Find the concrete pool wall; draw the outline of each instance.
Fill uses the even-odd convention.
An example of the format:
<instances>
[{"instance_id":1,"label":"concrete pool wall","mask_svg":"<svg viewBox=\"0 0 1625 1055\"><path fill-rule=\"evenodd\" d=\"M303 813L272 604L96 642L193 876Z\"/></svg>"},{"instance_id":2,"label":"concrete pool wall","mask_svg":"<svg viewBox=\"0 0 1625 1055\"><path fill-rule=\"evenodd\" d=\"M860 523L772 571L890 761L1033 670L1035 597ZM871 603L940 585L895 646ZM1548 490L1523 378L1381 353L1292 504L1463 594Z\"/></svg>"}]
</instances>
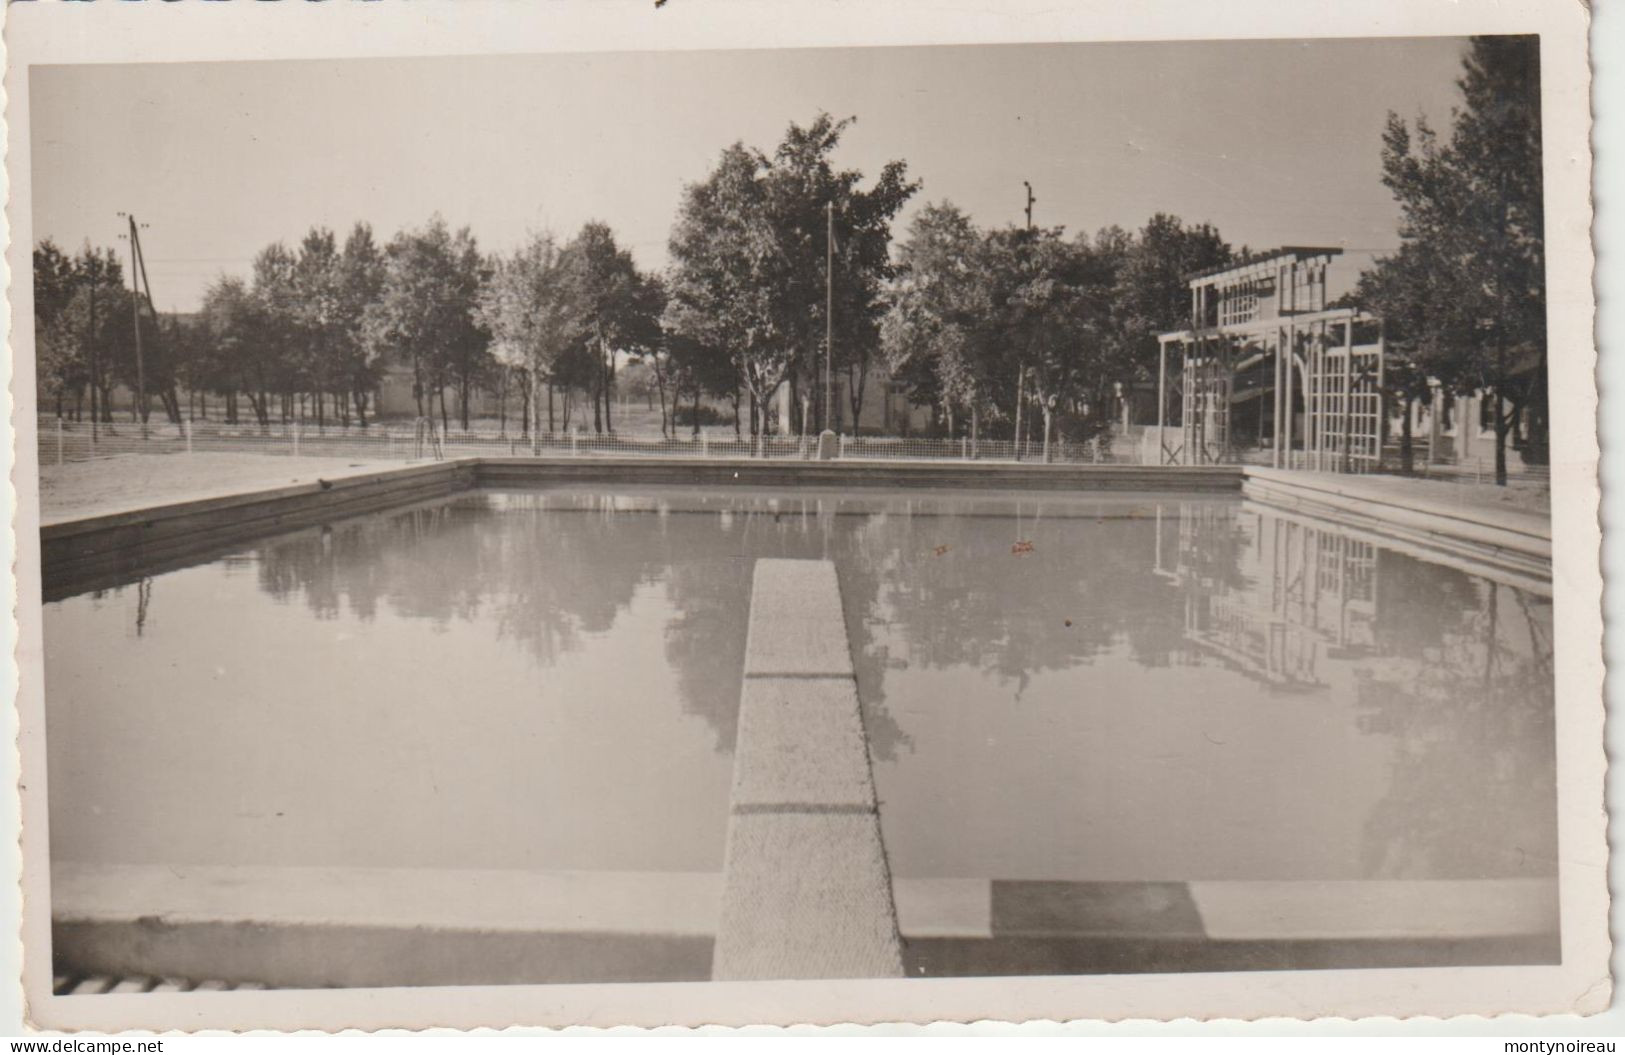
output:
<instances>
[{"instance_id":1,"label":"concrete pool wall","mask_svg":"<svg viewBox=\"0 0 1625 1055\"><path fill-rule=\"evenodd\" d=\"M572 458L517 457L460 459L388 469L369 468L297 485L206 496L88 516L45 519L41 526L41 558L45 598L51 600L152 573L271 534L448 495L475 487L530 487L549 484L596 484L608 487L646 485L1037 490L1204 494L1238 493L1243 483L1239 467L1141 467L1109 465L1031 465L996 463L796 462L741 459L700 462L684 458L608 457Z\"/></svg>"},{"instance_id":2,"label":"concrete pool wall","mask_svg":"<svg viewBox=\"0 0 1625 1055\"><path fill-rule=\"evenodd\" d=\"M1448 503L1403 492L1403 480L1246 467L1242 493L1246 497L1277 509L1335 523L1344 531L1382 546L1503 581L1543 596L1551 596L1552 549L1550 517L1527 512Z\"/></svg>"},{"instance_id":3,"label":"concrete pool wall","mask_svg":"<svg viewBox=\"0 0 1625 1055\"><path fill-rule=\"evenodd\" d=\"M1551 540L1549 519L1534 514L1444 503L1403 493L1403 482L1233 466L1040 465L972 462L913 463L876 461L804 462L741 459L500 457L462 459L390 469L367 469L301 485L204 497L91 516L45 520L41 528L41 556L46 598L52 599L156 570L265 535L451 494L474 487L519 488L551 484L593 484L605 486L678 485L701 487L867 488L1238 495L1290 512L1325 518L1373 540L1434 560L1497 576L1550 595Z\"/></svg>"},{"instance_id":4,"label":"concrete pool wall","mask_svg":"<svg viewBox=\"0 0 1625 1055\"><path fill-rule=\"evenodd\" d=\"M47 601L139 574L153 574L217 550L297 528L448 495L476 485L474 459L381 470L366 470L295 485L208 496L89 516L44 520L40 530L42 578Z\"/></svg>"}]
</instances>

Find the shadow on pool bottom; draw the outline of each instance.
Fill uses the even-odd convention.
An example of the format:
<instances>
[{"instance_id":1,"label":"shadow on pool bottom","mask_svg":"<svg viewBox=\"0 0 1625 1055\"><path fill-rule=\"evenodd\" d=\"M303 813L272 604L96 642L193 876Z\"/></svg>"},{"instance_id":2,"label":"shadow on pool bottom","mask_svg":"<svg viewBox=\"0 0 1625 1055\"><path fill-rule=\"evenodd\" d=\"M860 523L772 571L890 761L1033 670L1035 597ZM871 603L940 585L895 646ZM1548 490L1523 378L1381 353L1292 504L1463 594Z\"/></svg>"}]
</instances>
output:
<instances>
[{"instance_id":1,"label":"shadow on pool bottom","mask_svg":"<svg viewBox=\"0 0 1625 1055\"><path fill-rule=\"evenodd\" d=\"M1012 937L994 938L919 938L903 942L905 972L913 978L1228 972L1529 965L1556 965L1562 961L1559 936L1550 936L1435 940L1347 939L1272 941L1267 940L1225 941L1190 939Z\"/></svg>"}]
</instances>

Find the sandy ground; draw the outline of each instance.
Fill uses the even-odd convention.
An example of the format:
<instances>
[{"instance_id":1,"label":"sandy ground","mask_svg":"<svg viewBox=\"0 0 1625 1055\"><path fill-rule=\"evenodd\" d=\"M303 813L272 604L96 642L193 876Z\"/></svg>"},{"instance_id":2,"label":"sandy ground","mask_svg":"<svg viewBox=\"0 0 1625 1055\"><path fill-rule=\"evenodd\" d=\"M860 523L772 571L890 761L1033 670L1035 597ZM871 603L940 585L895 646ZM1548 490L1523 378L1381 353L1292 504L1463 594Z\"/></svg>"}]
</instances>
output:
<instances>
[{"instance_id":1,"label":"sandy ground","mask_svg":"<svg viewBox=\"0 0 1625 1055\"><path fill-rule=\"evenodd\" d=\"M348 459L202 452L164 456L133 454L41 467L41 516L50 519L109 512L152 503L179 500L253 488L267 488L312 481L319 477L380 464Z\"/></svg>"}]
</instances>

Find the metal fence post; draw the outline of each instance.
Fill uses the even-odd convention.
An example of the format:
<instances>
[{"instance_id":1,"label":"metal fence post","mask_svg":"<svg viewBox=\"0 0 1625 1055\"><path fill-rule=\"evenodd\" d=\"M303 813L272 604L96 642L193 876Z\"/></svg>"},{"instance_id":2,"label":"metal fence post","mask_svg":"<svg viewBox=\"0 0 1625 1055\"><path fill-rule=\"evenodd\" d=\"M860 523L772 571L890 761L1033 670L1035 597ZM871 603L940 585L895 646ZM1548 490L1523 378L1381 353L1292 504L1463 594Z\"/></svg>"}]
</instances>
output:
<instances>
[{"instance_id":1,"label":"metal fence post","mask_svg":"<svg viewBox=\"0 0 1625 1055\"><path fill-rule=\"evenodd\" d=\"M56 465L61 466L64 461L64 424L62 418L58 417L56 423Z\"/></svg>"},{"instance_id":2,"label":"metal fence post","mask_svg":"<svg viewBox=\"0 0 1625 1055\"><path fill-rule=\"evenodd\" d=\"M571 437L571 453L572 457L578 456L578 432L572 431L570 435Z\"/></svg>"},{"instance_id":3,"label":"metal fence post","mask_svg":"<svg viewBox=\"0 0 1625 1055\"><path fill-rule=\"evenodd\" d=\"M182 421L182 425L186 443L186 450L189 455L193 453L193 433L191 419Z\"/></svg>"},{"instance_id":4,"label":"metal fence post","mask_svg":"<svg viewBox=\"0 0 1625 1055\"><path fill-rule=\"evenodd\" d=\"M709 458L709 439L708 434L702 431L701 436L701 454L702 458Z\"/></svg>"},{"instance_id":5,"label":"metal fence post","mask_svg":"<svg viewBox=\"0 0 1625 1055\"><path fill-rule=\"evenodd\" d=\"M299 456L299 447L300 443L299 426L297 422L290 424L290 432L292 444L292 454L295 458Z\"/></svg>"}]
</instances>

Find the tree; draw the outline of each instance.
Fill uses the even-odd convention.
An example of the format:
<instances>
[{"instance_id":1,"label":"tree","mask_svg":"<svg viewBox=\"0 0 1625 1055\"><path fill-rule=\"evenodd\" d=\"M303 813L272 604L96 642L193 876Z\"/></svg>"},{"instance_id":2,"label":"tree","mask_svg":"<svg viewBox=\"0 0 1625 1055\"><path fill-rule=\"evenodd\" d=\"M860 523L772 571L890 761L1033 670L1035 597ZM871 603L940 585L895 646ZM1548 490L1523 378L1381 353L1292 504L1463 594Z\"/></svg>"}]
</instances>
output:
<instances>
[{"instance_id":1,"label":"tree","mask_svg":"<svg viewBox=\"0 0 1625 1055\"><path fill-rule=\"evenodd\" d=\"M111 394L114 384L125 375L124 364L133 362L132 295L125 287L116 250L84 247L77 256L69 258L48 239L35 248L33 255L35 300L36 373L40 402L54 400L58 415L64 414L64 399L73 396L76 416L82 413L81 400L88 391L92 422L111 422ZM150 320L143 320L143 336L151 338Z\"/></svg>"},{"instance_id":2,"label":"tree","mask_svg":"<svg viewBox=\"0 0 1625 1055\"><path fill-rule=\"evenodd\" d=\"M177 388L178 360L160 328L160 321L149 296L132 290L114 289L103 280L91 283L98 287L96 308L98 324L109 306L116 315L107 319L106 343L99 348L107 354L102 367L107 371L110 395L111 384L118 383L138 394L132 408L132 419L145 425L149 419L151 394L158 395L169 421L178 425L181 421ZM105 260L115 259L110 251Z\"/></svg>"},{"instance_id":3,"label":"tree","mask_svg":"<svg viewBox=\"0 0 1625 1055\"><path fill-rule=\"evenodd\" d=\"M1232 263L1235 254L1216 229L1208 224L1188 226L1179 217L1158 212L1144 225L1130 244L1125 246L1113 293L1112 340L1116 347L1113 380L1128 386L1153 380L1157 376L1159 353L1157 334L1187 328L1191 325L1191 296L1187 278L1191 273Z\"/></svg>"},{"instance_id":4,"label":"tree","mask_svg":"<svg viewBox=\"0 0 1625 1055\"><path fill-rule=\"evenodd\" d=\"M1413 406L1431 398L1435 373L1451 373L1449 347L1441 347L1433 341L1433 330L1418 323L1430 317L1431 273L1444 262L1429 260L1424 246L1412 243L1362 274L1348 305L1369 309L1383 318L1385 349L1382 398L1400 411L1400 454L1402 471L1409 473L1414 467ZM1439 310L1454 311L1454 304L1441 304Z\"/></svg>"},{"instance_id":5,"label":"tree","mask_svg":"<svg viewBox=\"0 0 1625 1055\"><path fill-rule=\"evenodd\" d=\"M384 256L375 241L369 224L357 222L347 237L337 265L336 327L335 374L347 388L361 427L366 428L369 402L378 382L379 364L377 349L366 340L365 319L367 307L380 298L385 282L386 268Z\"/></svg>"},{"instance_id":6,"label":"tree","mask_svg":"<svg viewBox=\"0 0 1625 1055\"><path fill-rule=\"evenodd\" d=\"M781 332L773 309L776 257L773 232L767 218L767 193L761 175L762 157L737 143L724 150L716 167L706 179L686 187L668 244L673 264L666 278L667 301L662 322L668 334L705 353L723 358L737 373L750 398L753 410L766 407L788 372L795 349ZM753 434L762 426L753 412Z\"/></svg>"},{"instance_id":7,"label":"tree","mask_svg":"<svg viewBox=\"0 0 1625 1055\"><path fill-rule=\"evenodd\" d=\"M979 439L984 417L1009 428L1019 440L1024 411L1032 402L1043 419L1046 456L1053 438L1085 440L1100 434L1109 423L1108 409L1122 349L1115 336L1118 317L1114 297L1129 238L1117 228L1104 231L1094 239L1065 240L1062 229L1005 228L982 233L952 204L929 205L911 222L908 239L899 248L899 274L891 285L890 307L881 331L891 374L909 386L913 398L940 400L953 433L955 410L967 416L970 438Z\"/></svg>"},{"instance_id":8,"label":"tree","mask_svg":"<svg viewBox=\"0 0 1625 1055\"><path fill-rule=\"evenodd\" d=\"M257 414L271 393L279 397L281 419L285 422L294 417L294 395L304 388L300 354L301 348L299 290L296 275L299 258L282 243L276 242L262 249L253 262L252 294L260 311L254 318L253 342L242 350L255 361L247 372L258 388ZM264 408L262 423L269 423L268 408Z\"/></svg>"},{"instance_id":9,"label":"tree","mask_svg":"<svg viewBox=\"0 0 1625 1055\"><path fill-rule=\"evenodd\" d=\"M470 426L470 400L475 389L489 379L495 363L490 351L490 334L480 325L476 312L480 292L489 278L490 264L481 254L473 237L467 228L462 228L452 240L455 283L447 292L451 307L448 313L448 331L436 362L440 379L442 420L444 426L446 415L443 386L448 378L457 394L461 427L466 431Z\"/></svg>"},{"instance_id":10,"label":"tree","mask_svg":"<svg viewBox=\"0 0 1625 1055\"><path fill-rule=\"evenodd\" d=\"M204 296L201 314L209 336L210 352L203 364L202 375L210 386L225 395L227 422L235 422L238 417L236 394L240 392L248 399L256 420L263 429L270 424L269 394L276 390L280 368L275 358L275 346L279 336L277 326L266 301L239 278L223 276L210 285Z\"/></svg>"},{"instance_id":11,"label":"tree","mask_svg":"<svg viewBox=\"0 0 1625 1055\"><path fill-rule=\"evenodd\" d=\"M480 294L476 319L492 336L492 351L501 367L521 373L524 396L524 433L538 443L542 428L541 384L552 385L559 365L574 340L577 314L572 298L573 290L562 251L551 234L544 232L531 235L511 256L498 260ZM548 431L553 431L553 402L550 390L547 397Z\"/></svg>"},{"instance_id":12,"label":"tree","mask_svg":"<svg viewBox=\"0 0 1625 1055\"><path fill-rule=\"evenodd\" d=\"M596 370L589 374L589 388L594 400L594 432L613 431L611 412L616 349L648 340L648 330L659 309L649 304L644 282L629 252L619 247L608 224L591 220L565 248L566 266L579 335L596 357Z\"/></svg>"},{"instance_id":13,"label":"tree","mask_svg":"<svg viewBox=\"0 0 1625 1055\"><path fill-rule=\"evenodd\" d=\"M866 372L870 357L878 347L884 283L892 274L888 251L891 221L919 186L907 179L903 161L888 162L870 188L862 189L863 173L834 168L831 158L852 118L836 120L821 112L807 127L792 124L771 157L737 143L726 149L708 178L687 187L672 234L669 324L699 345L731 360L754 404L765 406L782 383L791 384L792 424L804 428L803 413L811 409L819 419L829 418L820 382L827 320L826 282L834 289L834 352L855 382ZM830 226L834 225L834 269L827 268ZM853 384L854 410L861 410L861 385Z\"/></svg>"},{"instance_id":14,"label":"tree","mask_svg":"<svg viewBox=\"0 0 1625 1055\"><path fill-rule=\"evenodd\" d=\"M889 306L881 327L882 345L889 374L905 385L913 401L961 409L969 419L971 439L979 438L981 412L993 397L994 381L991 365L981 353L983 324L992 308L978 262L983 236L965 214L950 202L927 204L911 221L907 237L898 248L898 269L891 284Z\"/></svg>"},{"instance_id":15,"label":"tree","mask_svg":"<svg viewBox=\"0 0 1625 1055\"><path fill-rule=\"evenodd\" d=\"M1010 227L986 235L977 269L989 288L985 295L991 310L985 321L981 342L983 359L1001 363L1000 376L1015 379L1011 414L1018 423L1026 400L1031 397L1043 419L1043 448L1048 461L1052 434L1058 412L1071 420L1079 439L1098 433L1108 420L1084 398L1091 378L1099 378L1106 345L1100 334L1105 308L1096 298L1101 282L1088 283L1088 247L1066 242L1061 228L1029 229Z\"/></svg>"},{"instance_id":16,"label":"tree","mask_svg":"<svg viewBox=\"0 0 1625 1055\"><path fill-rule=\"evenodd\" d=\"M1530 453L1538 457L1544 442L1546 357L1542 172L1538 37L1530 36L1473 37L1464 59L1460 87L1465 105L1454 112L1450 140L1443 143L1423 119L1412 126L1390 113L1383 141L1383 179L1401 207L1401 252L1378 260L1361 288L1367 304L1396 327L1401 349L1451 393L1480 396L1491 402L1494 430L1496 483L1505 485L1507 438L1527 408L1531 419Z\"/></svg>"},{"instance_id":17,"label":"tree","mask_svg":"<svg viewBox=\"0 0 1625 1055\"><path fill-rule=\"evenodd\" d=\"M1116 225L1098 230L1092 240L1080 234L1075 242L1079 296L1089 309L1083 323L1083 339L1088 345L1093 364L1089 375L1082 381L1082 394L1092 412L1089 430L1103 436L1114 406L1120 410L1138 382L1151 380L1150 363L1143 338L1132 341L1125 340L1121 276L1135 248L1135 238Z\"/></svg>"},{"instance_id":18,"label":"tree","mask_svg":"<svg viewBox=\"0 0 1625 1055\"><path fill-rule=\"evenodd\" d=\"M363 332L374 355L391 355L412 365L414 399L420 417L432 413L433 394L439 393L442 428L450 424L443 390L450 384L458 386L462 424L467 428L469 392L489 363L489 337L473 317L486 270L472 235L465 227L454 234L437 214L423 229L402 231L388 244L381 295L364 310Z\"/></svg>"},{"instance_id":19,"label":"tree","mask_svg":"<svg viewBox=\"0 0 1625 1055\"><path fill-rule=\"evenodd\" d=\"M878 341L883 285L893 274L889 251L892 220L920 186L908 178L904 161L889 161L869 189L860 188L864 175L856 169L835 169L831 158L854 117L837 120L821 112L808 126L791 125L771 158L761 157L769 225L776 250L772 306L780 321L779 328L796 351L790 374L793 414L809 406L819 421L832 426L839 409L825 407L821 375L822 355L826 350L850 371L855 422L862 400L861 384ZM833 299L833 349L825 349L827 301ZM832 274L827 263L831 226L834 236ZM811 398L800 397L802 390L810 390Z\"/></svg>"},{"instance_id":20,"label":"tree","mask_svg":"<svg viewBox=\"0 0 1625 1055\"><path fill-rule=\"evenodd\" d=\"M662 323L668 299L665 285L660 276L636 272L624 325L619 334L622 350L633 364L642 367L647 375L638 382L645 393L659 395L663 437L675 434L669 430L676 423L668 418L666 402L666 386L673 378L673 344Z\"/></svg>"},{"instance_id":21,"label":"tree","mask_svg":"<svg viewBox=\"0 0 1625 1055\"><path fill-rule=\"evenodd\" d=\"M340 367L343 339L343 321L340 315L340 263L338 247L333 232L326 228L312 228L301 242L290 272L292 324L296 335L291 348L291 365L298 387L312 394L318 429L325 427L325 410L328 392L344 392L344 379Z\"/></svg>"},{"instance_id":22,"label":"tree","mask_svg":"<svg viewBox=\"0 0 1625 1055\"><path fill-rule=\"evenodd\" d=\"M48 327L59 317L79 288L82 276L78 261L63 252L48 238L34 247L32 255L34 306L34 312L37 325Z\"/></svg>"},{"instance_id":23,"label":"tree","mask_svg":"<svg viewBox=\"0 0 1625 1055\"><path fill-rule=\"evenodd\" d=\"M125 287L116 250L86 247L70 260L49 239L35 248L34 259L37 382L41 399L54 399L58 414L65 413L64 400L72 393L77 407L86 389L90 389L93 421L111 422L110 399L115 384L137 389L144 380L146 392L157 392L170 422L181 422L176 383L183 366L178 348L170 344L149 298ZM148 409L138 401L132 412L136 420L146 422ZM139 330L141 355L137 355L137 326Z\"/></svg>"}]
</instances>

